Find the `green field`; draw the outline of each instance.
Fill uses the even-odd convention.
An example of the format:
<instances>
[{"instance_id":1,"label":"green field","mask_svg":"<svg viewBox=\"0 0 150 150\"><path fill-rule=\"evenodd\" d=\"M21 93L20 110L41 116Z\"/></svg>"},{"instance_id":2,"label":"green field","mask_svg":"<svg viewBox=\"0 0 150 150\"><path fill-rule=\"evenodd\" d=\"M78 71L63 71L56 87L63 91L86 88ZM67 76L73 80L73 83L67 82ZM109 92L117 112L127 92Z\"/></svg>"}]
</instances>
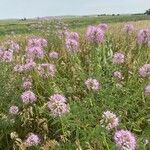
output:
<instances>
[{"instance_id":1,"label":"green field","mask_svg":"<svg viewBox=\"0 0 150 150\"><path fill-rule=\"evenodd\" d=\"M117 150L114 138L115 133L122 129L132 132L136 141L136 148L128 148L127 150L149 150L150 146L149 140L150 134L150 118L149 114L150 102L150 90L146 94L145 87L150 85L150 68L145 71L145 77L139 73L139 69L145 64L150 64L150 44L147 43L139 43L138 38L138 34L140 29L150 28L150 16L146 15L121 15L119 16L94 16L72 17L64 17L61 19L42 20L28 19L24 21L20 20L1 20L0 23L0 116L0 150ZM100 42L92 42L88 40L86 32L89 25L97 25L103 23L108 23L108 30L104 33L104 40ZM77 39L77 49L67 48L67 36L65 28L69 31L77 32L79 36ZM118 125L108 131L107 127L108 123L113 124L112 118L104 121L103 112L110 111L118 117L119 121ZM53 94L62 94L67 99L60 106L56 103L51 106ZM26 143L31 132L38 136L40 140L38 144L30 147ZM70 109L61 116L54 116L52 110L59 106L61 111L65 107ZM93 85L89 83L90 89L85 82L91 78L96 80L99 84L99 88L95 90L91 88ZM124 57L124 61L120 63L113 63L114 53L121 53ZM123 26L127 23L133 24L134 30L130 33L126 33ZM49 72L48 68L42 70L40 64L52 64L56 67ZM32 86L27 89L23 88L24 78L31 80ZM10 107L16 105L19 110L15 115L10 111ZM58 53L58 58L52 59L49 53L54 51ZM16 65L20 65L25 70L18 72L14 69ZM32 91L36 97L27 94L22 98L23 93L29 90ZM47 43L42 44L38 47L40 37L46 39ZM35 66L27 66L30 58L35 62ZM19 49L11 47L11 41L19 45ZM11 62L7 61L11 56L4 53L8 51L13 54ZM33 49L31 54L27 51L31 48L35 48L36 53L33 57ZM122 77L115 77L113 73L119 71ZM30 100L34 102L25 103L28 99L27 96L31 96ZM129 139L125 138L126 142L131 143ZM124 150L122 145L118 150ZM31 37L37 42L30 40ZM36 55L40 51L44 52ZM33 69L25 69L28 67ZM150 33L149 36L149 41L150 42ZM37 46L31 46L32 44ZM101 123L103 121L104 125Z\"/></svg>"}]
</instances>

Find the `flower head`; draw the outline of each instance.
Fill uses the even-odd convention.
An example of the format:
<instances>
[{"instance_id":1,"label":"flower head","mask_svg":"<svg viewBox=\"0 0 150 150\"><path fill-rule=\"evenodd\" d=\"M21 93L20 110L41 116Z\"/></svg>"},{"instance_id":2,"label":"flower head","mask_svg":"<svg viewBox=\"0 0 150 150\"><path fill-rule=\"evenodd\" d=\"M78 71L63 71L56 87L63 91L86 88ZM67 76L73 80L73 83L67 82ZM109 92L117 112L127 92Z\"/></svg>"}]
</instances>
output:
<instances>
[{"instance_id":1,"label":"flower head","mask_svg":"<svg viewBox=\"0 0 150 150\"><path fill-rule=\"evenodd\" d=\"M59 116L60 116L69 112L69 107L66 103L66 99L63 95L57 94L52 95L49 99L48 106L48 107L51 112L51 113L54 117Z\"/></svg>"},{"instance_id":2,"label":"flower head","mask_svg":"<svg viewBox=\"0 0 150 150\"><path fill-rule=\"evenodd\" d=\"M69 52L73 52L73 53L78 51L79 47L79 42L77 40L71 39L66 39L66 45L67 49Z\"/></svg>"},{"instance_id":3,"label":"flower head","mask_svg":"<svg viewBox=\"0 0 150 150\"><path fill-rule=\"evenodd\" d=\"M100 83L95 79L90 78L86 80L85 83L85 84L89 90L93 90L96 91L100 89Z\"/></svg>"},{"instance_id":4,"label":"flower head","mask_svg":"<svg viewBox=\"0 0 150 150\"><path fill-rule=\"evenodd\" d=\"M108 29L108 25L104 23L103 24L99 24L98 26L101 30L106 31Z\"/></svg>"},{"instance_id":5,"label":"flower head","mask_svg":"<svg viewBox=\"0 0 150 150\"><path fill-rule=\"evenodd\" d=\"M124 29L125 32L127 33L131 33L134 29L134 28L133 24L125 24Z\"/></svg>"},{"instance_id":6,"label":"flower head","mask_svg":"<svg viewBox=\"0 0 150 150\"><path fill-rule=\"evenodd\" d=\"M14 115L18 114L19 110L20 109L16 106L11 106L9 109L9 113Z\"/></svg>"},{"instance_id":7,"label":"flower head","mask_svg":"<svg viewBox=\"0 0 150 150\"><path fill-rule=\"evenodd\" d=\"M53 59L58 59L59 55L57 52L53 51L49 53L49 57Z\"/></svg>"},{"instance_id":8,"label":"flower head","mask_svg":"<svg viewBox=\"0 0 150 150\"><path fill-rule=\"evenodd\" d=\"M45 78L52 77L54 76L56 72L56 68L55 65L51 64L40 64L38 67L38 71L39 75Z\"/></svg>"},{"instance_id":9,"label":"flower head","mask_svg":"<svg viewBox=\"0 0 150 150\"><path fill-rule=\"evenodd\" d=\"M27 104L35 102L37 99L36 95L31 91L29 90L27 91L25 91L21 96L21 100L22 98L23 103Z\"/></svg>"},{"instance_id":10,"label":"flower head","mask_svg":"<svg viewBox=\"0 0 150 150\"><path fill-rule=\"evenodd\" d=\"M113 113L109 111L105 111L107 112L103 112L102 119L100 122L102 126L105 126L107 130L109 130L115 128L119 125L119 120L117 116Z\"/></svg>"},{"instance_id":11,"label":"flower head","mask_svg":"<svg viewBox=\"0 0 150 150\"><path fill-rule=\"evenodd\" d=\"M150 96L150 84L146 86L144 90L145 91L145 95L148 96Z\"/></svg>"},{"instance_id":12,"label":"flower head","mask_svg":"<svg viewBox=\"0 0 150 150\"><path fill-rule=\"evenodd\" d=\"M32 83L30 79L24 79L23 82L22 86L24 90L28 90L32 87Z\"/></svg>"},{"instance_id":13,"label":"flower head","mask_svg":"<svg viewBox=\"0 0 150 150\"><path fill-rule=\"evenodd\" d=\"M121 72L119 71L115 71L113 74L114 77L119 79L123 79L123 76Z\"/></svg>"},{"instance_id":14,"label":"flower head","mask_svg":"<svg viewBox=\"0 0 150 150\"><path fill-rule=\"evenodd\" d=\"M139 73L141 77L145 77L149 78L150 76L150 64L145 64L139 69Z\"/></svg>"},{"instance_id":15,"label":"flower head","mask_svg":"<svg viewBox=\"0 0 150 150\"><path fill-rule=\"evenodd\" d=\"M79 36L77 32L66 32L67 39L70 39L78 41L79 40Z\"/></svg>"},{"instance_id":16,"label":"flower head","mask_svg":"<svg viewBox=\"0 0 150 150\"><path fill-rule=\"evenodd\" d=\"M138 36L138 43L141 44L148 44L150 41L150 29L143 29L139 31Z\"/></svg>"},{"instance_id":17,"label":"flower head","mask_svg":"<svg viewBox=\"0 0 150 150\"><path fill-rule=\"evenodd\" d=\"M117 147L118 149L119 150L135 150L136 146L136 140L134 136L130 131L126 130L119 130L121 131L116 131L115 136L114 134L114 139Z\"/></svg>"},{"instance_id":18,"label":"flower head","mask_svg":"<svg viewBox=\"0 0 150 150\"><path fill-rule=\"evenodd\" d=\"M8 50L6 51L4 51L3 55L2 60L6 62L11 62L13 59L13 52Z\"/></svg>"},{"instance_id":19,"label":"flower head","mask_svg":"<svg viewBox=\"0 0 150 150\"><path fill-rule=\"evenodd\" d=\"M103 30L99 27L93 26L89 26L87 29L86 36L88 41L93 43L97 43L98 44L103 42L104 41L104 37L105 35Z\"/></svg>"},{"instance_id":20,"label":"flower head","mask_svg":"<svg viewBox=\"0 0 150 150\"><path fill-rule=\"evenodd\" d=\"M120 53L118 52L113 55L113 60L112 58L113 63L117 64L121 64L124 63L125 59L125 57L123 53Z\"/></svg>"},{"instance_id":21,"label":"flower head","mask_svg":"<svg viewBox=\"0 0 150 150\"><path fill-rule=\"evenodd\" d=\"M39 144L40 142L40 138L38 137L39 136L33 133L29 134L29 135L26 140L25 143L28 147L35 146Z\"/></svg>"}]
</instances>

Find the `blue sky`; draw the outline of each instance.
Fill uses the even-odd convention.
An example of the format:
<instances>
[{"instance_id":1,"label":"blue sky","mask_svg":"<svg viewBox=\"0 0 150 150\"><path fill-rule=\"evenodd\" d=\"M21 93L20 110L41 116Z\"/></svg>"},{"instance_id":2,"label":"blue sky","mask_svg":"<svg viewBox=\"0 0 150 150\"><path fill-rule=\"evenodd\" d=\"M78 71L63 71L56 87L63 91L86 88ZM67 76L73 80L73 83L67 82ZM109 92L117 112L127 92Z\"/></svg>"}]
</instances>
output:
<instances>
[{"instance_id":1,"label":"blue sky","mask_svg":"<svg viewBox=\"0 0 150 150\"><path fill-rule=\"evenodd\" d=\"M9 18L15 18L30 17L45 16L49 16L70 15L80 15L97 14L101 14L108 13L106 14L119 13L131 13L146 12L144 11L150 8L150 0L0 0L0 19Z\"/></svg>"}]
</instances>

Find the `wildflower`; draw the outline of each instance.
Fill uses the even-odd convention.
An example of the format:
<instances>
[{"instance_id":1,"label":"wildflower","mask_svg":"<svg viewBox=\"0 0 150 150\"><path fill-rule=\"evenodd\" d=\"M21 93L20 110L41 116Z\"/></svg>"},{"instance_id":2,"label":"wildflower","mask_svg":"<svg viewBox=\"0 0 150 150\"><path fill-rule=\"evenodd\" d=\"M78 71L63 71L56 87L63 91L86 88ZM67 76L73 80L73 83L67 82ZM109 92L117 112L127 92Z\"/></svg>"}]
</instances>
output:
<instances>
[{"instance_id":1,"label":"wildflower","mask_svg":"<svg viewBox=\"0 0 150 150\"><path fill-rule=\"evenodd\" d=\"M14 68L15 73L16 72L19 72L20 73L24 71L24 66L20 64L17 64Z\"/></svg>"},{"instance_id":2,"label":"wildflower","mask_svg":"<svg viewBox=\"0 0 150 150\"><path fill-rule=\"evenodd\" d=\"M93 90L96 91L100 89L100 85L98 81L95 79L90 78L86 80L85 83L85 84L89 90Z\"/></svg>"},{"instance_id":3,"label":"wildflower","mask_svg":"<svg viewBox=\"0 0 150 150\"><path fill-rule=\"evenodd\" d=\"M145 91L145 95L148 96L150 96L150 84L146 86L144 90Z\"/></svg>"},{"instance_id":4,"label":"wildflower","mask_svg":"<svg viewBox=\"0 0 150 150\"><path fill-rule=\"evenodd\" d=\"M28 59L25 65L24 64L24 69L25 71L29 71L33 70L36 66L36 64L32 59Z\"/></svg>"},{"instance_id":5,"label":"wildflower","mask_svg":"<svg viewBox=\"0 0 150 150\"><path fill-rule=\"evenodd\" d=\"M29 135L26 140L25 143L28 147L35 146L39 144L40 142L40 138L38 137L39 136L33 133L29 134Z\"/></svg>"},{"instance_id":6,"label":"wildflower","mask_svg":"<svg viewBox=\"0 0 150 150\"><path fill-rule=\"evenodd\" d=\"M139 31L138 36L138 43L141 44L148 44L150 41L150 29L143 29Z\"/></svg>"},{"instance_id":7,"label":"wildflower","mask_svg":"<svg viewBox=\"0 0 150 150\"><path fill-rule=\"evenodd\" d=\"M88 41L93 43L97 43L98 44L103 42L104 40L104 35L105 37L104 32L101 28L93 26L89 26L87 29L86 36Z\"/></svg>"},{"instance_id":8,"label":"wildflower","mask_svg":"<svg viewBox=\"0 0 150 150\"><path fill-rule=\"evenodd\" d=\"M104 31L106 31L108 29L108 25L104 23L103 24L99 24L98 27L99 28Z\"/></svg>"},{"instance_id":9,"label":"wildflower","mask_svg":"<svg viewBox=\"0 0 150 150\"><path fill-rule=\"evenodd\" d=\"M9 109L9 113L15 115L19 112L19 108L16 106L11 106Z\"/></svg>"},{"instance_id":10,"label":"wildflower","mask_svg":"<svg viewBox=\"0 0 150 150\"><path fill-rule=\"evenodd\" d=\"M42 47L37 47L33 46L35 47L29 47L27 50L27 57L30 58L34 59L35 58L41 58L41 60L44 56L44 52Z\"/></svg>"},{"instance_id":11,"label":"wildflower","mask_svg":"<svg viewBox=\"0 0 150 150\"><path fill-rule=\"evenodd\" d=\"M38 67L38 71L39 75L45 78L52 77L55 75L56 69L55 65L51 64L40 64Z\"/></svg>"},{"instance_id":12,"label":"wildflower","mask_svg":"<svg viewBox=\"0 0 150 150\"><path fill-rule=\"evenodd\" d=\"M125 32L127 33L131 33L134 29L134 28L133 24L125 24L124 29Z\"/></svg>"},{"instance_id":13,"label":"wildflower","mask_svg":"<svg viewBox=\"0 0 150 150\"><path fill-rule=\"evenodd\" d=\"M66 32L67 39L70 39L78 41L79 37L78 33L74 32Z\"/></svg>"},{"instance_id":14,"label":"wildflower","mask_svg":"<svg viewBox=\"0 0 150 150\"><path fill-rule=\"evenodd\" d=\"M28 38L28 47L46 47L47 45L47 40L42 38L36 37L32 37Z\"/></svg>"},{"instance_id":15,"label":"wildflower","mask_svg":"<svg viewBox=\"0 0 150 150\"><path fill-rule=\"evenodd\" d=\"M22 86L24 90L28 90L32 87L32 83L30 79L24 79L23 82Z\"/></svg>"},{"instance_id":16,"label":"wildflower","mask_svg":"<svg viewBox=\"0 0 150 150\"><path fill-rule=\"evenodd\" d=\"M114 77L119 79L123 79L122 73L119 71L115 71L113 74Z\"/></svg>"},{"instance_id":17,"label":"wildflower","mask_svg":"<svg viewBox=\"0 0 150 150\"><path fill-rule=\"evenodd\" d=\"M149 78L150 76L150 64L145 64L139 69L139 73L141 77L145 77Z\"/></svg>"},{"instance_id":18,"label":"wildflower","mask_svg":"<svg viewBox=\"0 0 150 150\"><path fill-rule=\"evenodd\" d=\"M66 103L66 99L63 95L57 94L55 94L49 98L50 101L48 103L48 107L51 112L51 113L54 117L59 116L61 116L69 112L69 107Z\"/></svg>"},{"instance_id":19,"label":"wildflower","mask_svg":"<svg viewBox=\"0 0 150 150\"><path fill-rule=\"evenodd\" d=\"M18 46L20 45L13 41L8 41L7 43L9 48L12 50L14 51L12 52L18 52L20 47Z\"/></svg>"},{"instance_id":20,"label":"wildflower","mask_svg":"<svg viewBox=\"0 0 150 150\"><path fill-rule=\"evenodd\" d=\"M66 97L62 96L64 95L57 94L52 95L49 99L51 101L57 101L65 103L66 101Z\"/></svg>"},{"instance_id":21,"label":"wildflower","mask_svg":"<svg viewBox=\"0 0 150 150\"><path fill-rule=\"evenodd\" d=\"M59 55L57 52L53 51L49 53L49 57L53 59L58 59Z\"/></svg>"},{"instance_id":22,"label":"wildflower","mask_svg":"<svg viewBox=\"0 0 150 150\"><path fill-rule=\"evenodd\" d=\"M136 140L134 136L130 131L126 130L119 130L121 131L116 131L115 136L114 134L114 138L116 145L118 149L119 150L135 150L136 148Z\"/></svg>"},{"instance_id":23,"label":"wildflower","mask_svg":"<svg viewBox=\"0 0 150 150\"><path fill-rule=\"evenodd\" d=\"M35 102L37 99L36 95L31 91L29 90L27 91L25 91L21 96L21 100L22 98L23 103L27 104Z\"/></svg>"},{"instance_id":24,"label":"wildflower","mask_svg":"<svg viewBox=\"0 0 150 150\"><path fill-rule=\"evenodd\" d=\"M71 52L77 52L79 47L79 45L78 41L77 41L73 39L66 39L66 46L68 51Z\"/></svg>"},{"instance_id":25,"label":"wildflower","mask_svg":"<svg viewBox=\"0 0 150 150\"><path fill-rule=\"evenodd\" d=\"M123 53L117 53L119 52L115 53L113 56L113 60L112 58L113 63L118 64L124 63L125 59L125 57Z\"/></svg>"},{"instance_id":26,"label":"wildflower","mask_svg":"<svg viewBox=\"0 0 150 150\"><path fill-rule=\"evenodd\" d=\"M6 62L11 62L13 58L13 52L8 50L6 51L4 51L3 55L2 60Z\"/></svg>"},{"instance_id":27,"label":"wildflower","mask_svg":"<svg viewBox=\"0 0 150 150\"><path fill-rule=\"evenodd\" d=\"M106 127L107 130L109 130L117 127L119 123L119 120L115 114L109 111L105 111L107 112L104 112L102 116L102 120L100 121L101 125Z\"/></svg>"}]
</instances>

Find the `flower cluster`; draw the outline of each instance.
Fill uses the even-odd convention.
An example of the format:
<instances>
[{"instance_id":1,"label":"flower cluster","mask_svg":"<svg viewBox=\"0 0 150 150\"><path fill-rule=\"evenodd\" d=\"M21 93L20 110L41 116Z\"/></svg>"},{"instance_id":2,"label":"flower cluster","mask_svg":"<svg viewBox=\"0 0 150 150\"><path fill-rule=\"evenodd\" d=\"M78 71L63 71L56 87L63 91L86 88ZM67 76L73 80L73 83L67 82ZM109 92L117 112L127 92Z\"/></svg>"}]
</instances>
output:
<instances>
[{"instance_id":1,"label":"flower cluster","mask_svg":"<svg viewBox=\"0 0 150 150\"><path fill-rule=\"evenodd\" d=\"M9 113L14 115L18 114L19 110L18 106L11 106L9 109Z\"/></svg>"},{"instance_id":2,"label":"flower cluster","mask_svg":"<svg viewBox=\"0 0 150 150\"><path fill-rule=\"evenodd\" d=\"M47 41L45 39L36 37L30 37L28 40L27 55L28 58L33 58L31 59L40 58L42 59L44 56L44 50L43 49L46 45L47 47Z\"/></svg>"},{"instance_id":3,"label":"flower cluster","mask_svg":"<svg viewBox=\"0 0 150 150\"><path fill-rule=\"evenodd\" d=\"M45 78L52 77L54 76L56 72L56 68L55 65L51 64L46 64L48 63L44 64L39 64L37 70L38 68L38 72L40 76Z\"/></svg>"},{"instance_id":4,"label":"flower cluster","mask_svg":"<svg viewBox=\"0 0 150 150\"><path fill-rule=\"evenodd\" d=\"M119 130L121 131L116 131L115 136L114 134L114 138L116 145L118 149L119 150L135 150L136 148L136 140L134 136L130 131L126 130Z\"/></svg>"},{"instance_id":5,"label":"flower cluster","mask_svg":"<svg viewBox=\"0 0 150 150\"><path fill-rule=\"evenodd\" d=\"M58 59L59 55L57 52L53 51L49 53L49 57L52 59Z\"/></svg>"},{"instance_id":6,"label":"flower cluster","mask_svg":"<svg viewBox=\"0 0 150 150\"><path fill-rule=\"evenodd\" d=\"M69 52L73 52L73 53L78 51L79 49L79 40L78 42L79 37L78 33L74 32L67 32L66 37L66 47Z\"/></svg>"},{"instance_id":7,"label":"flower cluster","mask_svg":"<svg viewBox=\"0 0 150 150\"><path fill-rule=\"evenodd\" d=\"M109 111L105 111L107 112L104 112L102 116L102 120L100 122L102 126L106 127L107 130L109 130L117 127L119 123L119 120L115 114Z\"/></svg>"},{"instance_id":8,"label":"flower cluster","mask_svg":"<svg viewBox=\"0 0 150 150\"><path fill-rule=\"evenodd\" d=\"M36 63L31 59L30 59L28 60L27 60L25 64L16 64L14 68L14 71L19 73L24 72L30 71L34 69L36 67Z\"/></svg>"},{"instance_id":9,"label":"flower cluster","mask_svg":"<svg viewBox=\"0 0 150 150\"><path fill-rule=\"evenodd\" d=\"M125 59L125 57L123 53L117 52L113 55L113 59L112 60L114 64L120 64L124 63Z\"/></svg>"},{"instance_id":10,"label":"flower cluster","mask_svg":"<svg viewBox=\"0 0 150 150\"><path fill-rule=\"evenodd\" d=\"M103 24L99 24L98 27L99 28L103 30L104 31L106 31L108 29L108 25L104 23Z\"/></svg>"},{"instance_id":11,"label":"flower cluster","mask_svg":"<svg viewBox=\"0 0 150 150\"><path fill-rule=\"evenodd\" d=\"M66 99L63 95L57 94L52 95L49 99L48 106L48 107L51 112L51 113L54 117L63 115L64 114L69 112L69 107L66 103Z\"/></svg>"},{"instance_id":12,"label":"flower cluster","mask_svg":"<svg viewBox=\"0 0 150 150\"><path fill-rule=\"evenodd\" d=\"M102 26L98 25L100 26L90 26L87 28L86 37L89 42L98 44L103 42L104 41L105 33L104 29L102 29Z\"/></svg>"},{"instance_id":13,"label":"flower cluster","mask_svg":"<svg viewBox=\"0 0 150 150\"><path fill-rule=\"evenodd\" d=\"M146 86L144 90L145 91L145 95L148 96L150 96L150 84Z\"/></svg>"},{"instance_id":14,"label":"flower cluster","mask_svg":"<svg viewBox=\"0 0 150 150\"><path fill-rule=\"evenodd\" d=\"M125 24L124 29L125 32L127 33L131 33L134 29L134 28L133 24Z\"/></svg>"},{"instance_id":15,"label":"flower cluster","mask_svg":"<svg viewBox=\"0 0 150 150\"><path fill-rule=\"evenodd\" d=\"M92 90L96 91L100 89L101 87L99 82L95 79L90 78L86 80L85 83L85 84L89 90Z\"/></svg>"},{"instance_id":16,"label":"flower cluster","mask_svg":"<svg viewBox=\"0 0 150 150\"><path fill-rule=\"evenodd\" d=\"M22 92L21 98L23 103L26 104L32 103L36 101L37 99L36 95L31 91L29 89L27 92L26 90L23 94Z\"/></svg>"},{"instance_id":17,"label":"flower cluster","mask_svg":"<svg viewBox=\"0 0 150 150\"><path fill-rule=\"evenodd\" d=\"M150 76L150 64L145 64L139 69L139 73L141 77L145 77L149 78Z\"/></svg>"},{"instance_id":18,"label":"flower cluster","mask_svg":"<svg viewBox=\"0 0 150 150\"><path fill-rule=\"evenodd\" d=\"M32 133L30 134L29 135L25 141L25 144L29 147L38 145L40 142L40 138L38 137L39 136L33 133Z\"/></svg>"},{"instance_id":19,"label":"flower cluster","mask_svg":"<svg viewBox=\"0 0 150 150\"><path fill-rule=\"evenodd\" d=\"M31 79L25 78L23 78L23 82L22 86L24 90L28 90L32 87L32 83Z\"/></svg>"},{"instance_id":20,"label":"flower cluster","mask_svg":"<svg viewBox=\"0 0 150 150\"><path fill-rule=\"evenodd\" d=\"M138 43L141 44L148 44L149 46L150 42L150 29L143 29L139 31L138 36Z\"/></svg>"},{"instance_id":21,"label":"flower cluster","mask_svg":"<svg viewBox=\"0 0 150 150\"><path fill-rule=\"evenodd\" d=\"M118 79L123 79L123 76L121 72L120 71L116 71L113 73L113 77L114 77Z\"/></svg>"}]
</instances>

